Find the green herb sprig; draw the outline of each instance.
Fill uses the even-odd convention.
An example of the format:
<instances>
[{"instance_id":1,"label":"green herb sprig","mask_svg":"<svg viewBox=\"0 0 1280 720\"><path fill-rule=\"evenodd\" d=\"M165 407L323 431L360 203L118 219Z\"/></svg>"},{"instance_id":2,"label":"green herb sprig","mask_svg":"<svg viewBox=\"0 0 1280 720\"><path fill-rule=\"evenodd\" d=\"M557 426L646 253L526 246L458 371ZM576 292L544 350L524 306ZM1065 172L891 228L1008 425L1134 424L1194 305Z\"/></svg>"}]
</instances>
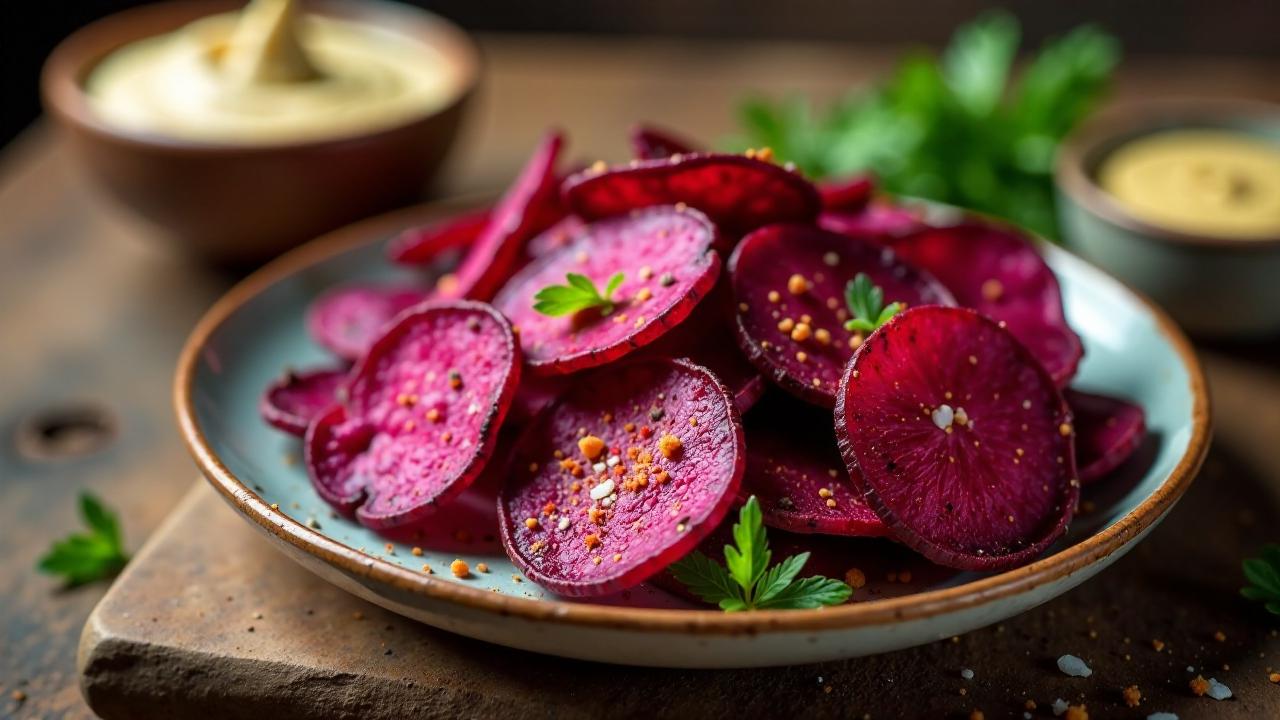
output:
<instances>
[{"instance_id":1,"label":"green herb sprig","mask_svg":"<svg viewBox=\"0 0 1280 720\"><path fill-rule=\"evenodd\" d=\"M1242 564L1244 576L1250 584L1239 591L1245 598L1262 602L1266 610L1273 614L1280 615L1280 544L1267 544L1262 550L1261 557L1245 559Z\"/></svg>"},{"instance_id":2,"label":"green herb sprig","mask_svg":"<svg viewBox=\"0 0 1280 720\"><path fill-rule=\"evenodd\" d=\"M889 78L870 90L859 89L827 108L816 111L805 98L793 97L777 101L751 99L740 107L741 136L728 140L730 149L770 147L779 161L791 161L812 177L843 176L870 171L889 192L946 202L1002 217L1050 237L1058 237L1052 173L1057 143L1099 103L1120 56L1117 40L1093 27L1084 25L1045 45L1014 79L1012 64L1021 39L1018 21L1008 13L993 10L957 30L941 58L920 52L907 56Z\"/></svg>"},{"instance_id":3,"label":"green herb sprig","mask_svg":"<svg viewBox=\"0 0 1280 720\"><path fill-rule=\"evenodd\" d=\"M620 272L610 277L603 293L599 292L593 282L584 275L573 273L566 274L567 285L550 285L539 290L534 297L534 309L543 314L551 316L563 316L591 308L599 308L602 315L607 315L614 310L613 294L624 279L624 274Z\"/></svg>"},{"instance_id":4,"label":"green herb sprig","mask_svg":"<svg viewBox=\"0 0 1280 720\"><path fill-rule=\"evenodd\" d=\"M852 332L857 331L869 333L881 326L904 308L902 303L894 302L885 307L883 289L873 283L865 273L858 273L855 278L846 284L845 293L846 304L852 317L844 323L845 330Z\"/></svg>"},{"instance_id":5,"label":"green herb sprig","mask_svg":"<svg viewBox=\"0 0 1280 720\"><path fill-rule=\"evenodd\" d=\"M770 609L805 609L842 604L852 595L852 589L843 582L819 576L795 579L811 555L807 552L786 559L769 568L772 553L769 549L758 501L752 495L739 511L739 522L733 526L734 546L724 546L725 565L720 564L697 550L670 566L675 578L701 599L727 612Z\"/></svg>"},{"instance_id":6,"label":"green herb sprig","mask_svg":"<svg viewBox=\"0 0 1280 720\"><path fill-rule=\"evenodd\" d=\"M39 561L37 568L44 573L63 577L68 586L74 586L114 576L126 565L129 559L125 551L117 516L90 493L82 492L79 498L79 509L88 533L74 533L54 543L46 554Z\"/></svg>"}]
</instances>

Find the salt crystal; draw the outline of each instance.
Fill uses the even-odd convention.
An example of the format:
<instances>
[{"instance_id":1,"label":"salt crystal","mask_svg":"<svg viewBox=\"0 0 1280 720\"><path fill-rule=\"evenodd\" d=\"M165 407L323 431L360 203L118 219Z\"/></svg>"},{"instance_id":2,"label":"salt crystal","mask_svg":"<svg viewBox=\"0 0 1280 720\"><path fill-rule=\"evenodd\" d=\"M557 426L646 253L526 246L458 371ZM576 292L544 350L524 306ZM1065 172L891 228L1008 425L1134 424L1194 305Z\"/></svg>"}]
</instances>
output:
<instances>
[{"instance_id":1,"label":"salt crystal","mask_svg":"<svg viewBox=\"0 0 1280 720\"><path fill-rule=\"evenodd\" d=\"M610 478L590 489L590 497L594 500L600 500L612 494L615 489L615 484L614 480Z\"/></svg>"},{"instance_id":2,"label":"salt crystal","mask_svg":"<svg viewBox=\"0 0 1280 720\"><path fill-rule=\"evenodd\" d=\"M971 680L974 676L974 670L967 668L963 668L960 672L961 677L966 680Z\"/></svg>"},{"instance_id":3,"label":"salt crystal","mask_svg":"<svg viewBox=\"0 0 1280 720\"><path fill-rule=\"evenodd\" d=\"M1193 666L1189 665L1186 667L1186 671L1189 673L1195 672L1195 670Z\"/></svg>"},{"instance_id":4,"label":"salt crystal","mask_svg":"<svg viewBox=\"0 0 1280 720\"><path fill-rule=\"evenodd\" d=\"M938 428L944 430L948 428L952 425L954 418L954 410L948 405L944 404L931 412L931 419Z\"/></svg>"},{"instance_id":5,"label":"salt crystal","mask_svg":"<svg viewBox=\"0 0 1280 720\"><path fill-rule=\"evenodd\" d=\"M616 455L611 455L607 460L607 467L614 467L620 463L620 457Z\"/></svg>"},{"instance_id":6,"label":"salt crystal","mask_svg":"<svg viewBox=\"0 0 1280 720\"><path fill-rule=\"evenodd\" d=\"M593 464L592 468L594 472L598 474L606 472L607 466L604 464L606 463L598 462Z\"/></svg>"},{"instance_id":7,"label":"salt crystal","mask_svg":"<svg viewBox=\"0 0 1280 720\"><path fill-rule=\"evenodd\" d=\"M1023 716L1024 720L1031 720L1033 716L1030 712L1024 711Z\"/></svg>"},{"instance_id":8,"label":"salt crystal","mask_svg":"<svg viewBox=\"0 0 1280 720\"><path fill-rule=\"evenodd\" d=\"M1148 715L1146 720L1180 720L1177 714L1166 712L1156 712Z\"/></svg>"},{"instance_id":9,"label":"salt crystal","mask_svg":"<svg viewBox=\"0 0 1280 720\"><path fill-rule=\"evenodd\" d=\"M1060 671L1070 676L1077 677L1088 677L1092 675L1092 670L1087 666L1083 660L1073 655L1068 654L1060 657L1057 661L1057 665Z\"/></svg>"},{"instance_id":10,"label":"salt crystal","mask_svg":"<svg viewBox=\"0 0 1280 720\"><path fill-rule=\"evenodd\" d=\"M562 531L568 529L572 523L568 517L562 517L559 522L557 526L558 530Z\"/></svg>"},{"instance_id":11,"label":"salt crystal","mask_svg":"<svg viewBox=\"0 0 1280 720\"><path fill-rule=\"evenodd\" d=\"M1207 692L1208 696L1216 700L1224 700L1232 697L1232 692L1230 688L1214 679L1210 677L1209 682L1209 688Z\"/></svg>"},{"instance_id":12,"label":"salt crystal","mask_svg":"<svg viewBox=\"0 0 1280 720\"><path fill-rule=\"evenodd\" d=\"M1051 707L1052 711L1055 716L1061 716L1066 712L1069 706L1065 700L1059 698L1054 700Z\"/></svg>"}]
</instances>

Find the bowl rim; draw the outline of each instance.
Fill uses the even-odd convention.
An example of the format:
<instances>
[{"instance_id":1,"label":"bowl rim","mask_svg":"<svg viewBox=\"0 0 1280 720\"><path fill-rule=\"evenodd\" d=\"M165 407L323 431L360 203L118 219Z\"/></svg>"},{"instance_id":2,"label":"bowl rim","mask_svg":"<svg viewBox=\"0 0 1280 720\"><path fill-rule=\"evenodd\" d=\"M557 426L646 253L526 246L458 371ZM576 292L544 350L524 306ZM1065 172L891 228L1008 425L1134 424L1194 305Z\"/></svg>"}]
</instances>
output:
<instances>
[{"instance_id":1,"label":"bowl rim","mask_svg":"<svg viewBox=\"0 0 1280 720\"><path fill-rule=\"evenodd\" d=\"M1159 331L1172 346L1188 373L1192 404L1192 434L1174 469L1150 496L1115 522L1081 541L1024 566L956 586L897 597L808 611L782 610L729 613L713 610L633 608L515 597L495 593L415 572L345 545L274 509L226 466L211 447L196 417L193 387L198 362L211 335L242 306L283 279L357 247L382 240L405 228L439 220L479 204L476 198L461 198L419 205L361 221L300 246L264 266L228 290L197 323L182 350L174 379L173 400L181 437L203 475L244 516L297 550L336 567L346 575L479 612L582 627L714 635L727 635L840 629L888 624L960 611L1031 591L1036 587L1064 578L1123 548L1135 537L1156 523L1187 490L1204 460L1210 440L1211 412L1205 375L1190 342L1165 312L1139 293L1130 291L1155 319Z\"/></svg>"},{"instance_id":2,"label":"bowl rim","mask_svg":"<svg viewBox=\"0 0 1280 720\"><path fill-rule=\"evenodd\" d=\"M94 137L135 148L198 157L207 156L225 157L229 153L249 155L331 148L350 144L375 142L380 138L401 132L444 114L470 97L479 85L483 62L479 48L464 30L446 18L416 6L382 0L312 0L306 8L309 13L364 20L377 27L393 27L404 35L405 19L415 27L411 33L442 54L458 76L446 101L397 123L368 130L294 140L251 143L228 141L199 141L121 128L99 117L90 104L83 83L93 68L112 52L127 44L159 34L133 32L132 25L166 26L168 32L201 17L237 9L244 4L236 0L177 0L136 6L106 16L81 27L59 42L42 65L39 84L43 107L57 120Z\"/></svg>"},{"instance_id":3,"label":"bowl rim","mask_svg":"<svg viewBox=\"0 0 1280 720\"><path fill-rule=\"evenodd\" d=\"M1280 236L1232 237L1177 230L1149 222L1133 215L1096 183L1087 168L1091 156L1102 147L1125 137L1135 137L1160 130L1203 128L1230 128L1232 121L1253 120L1273 123L1280 128L1280 104L1250 99L1169 97L1116 104L1097 113L1085 121L1062 141L1055 163L1054 179L1061 192L1087 212L1144 239L1165 241L1180 246L1246 252L1272 250L1280 247Z\"/></svg>"}]
</instances>

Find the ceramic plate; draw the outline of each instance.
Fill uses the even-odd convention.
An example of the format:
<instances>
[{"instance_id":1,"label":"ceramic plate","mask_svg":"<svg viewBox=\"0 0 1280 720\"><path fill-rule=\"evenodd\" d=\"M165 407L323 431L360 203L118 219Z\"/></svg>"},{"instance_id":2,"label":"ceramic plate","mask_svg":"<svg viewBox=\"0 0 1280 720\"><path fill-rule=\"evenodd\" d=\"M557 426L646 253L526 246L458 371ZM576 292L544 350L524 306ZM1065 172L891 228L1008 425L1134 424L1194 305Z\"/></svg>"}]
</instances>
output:
<instances>
[{"instance_id":1,"label":"ceramic plate","mask_svg":"<svg viewBox=\"0 0 1280 720\"><path fill-rule=\"evenodd\" d=\"M804 663L884 652L938 640L1009 618L1073 588L1117 560L1159 522L1186 490L1208 449L1209 413L1204 377L1187 340L1161 311L1102 272L1058 248L1045 251L1062 284L1069 319L1088 351L1075 383L1080 387L1131 397L1146 408L1151 435L1141 453L1117 477L1085 492L1089 510L1076 519L1068 536L1040 561L1006 573L914 577L910 583L891 582L877 569L849 605L819 610L736 613L699 609L645 586L616 597L588 602L557 598L518 576L495 539L492 502L471 497L442 517L439 527L423 536L387 539L335 515L312 490L300 461L300 442L267 427L256 410L261 390L286 367L302 368L330 362L308 339L302 319L308 303L329 286L355 281L408 282L422 278L382 260L383 243L401 229L460 210L459 204L442 204L402 212L354 225L284 256L235 287L200 321L182 354L175 383L175 400L182 433L203 473L234 508L292 558L338 586L393 611L449 631L503 645L562 656L624 664L681 667L744 667ZM487 565L488 572L457 580L447 569L454 558ZM887 540L868 540L871 554L895 557Z\"/></svg>"}]
</instances>

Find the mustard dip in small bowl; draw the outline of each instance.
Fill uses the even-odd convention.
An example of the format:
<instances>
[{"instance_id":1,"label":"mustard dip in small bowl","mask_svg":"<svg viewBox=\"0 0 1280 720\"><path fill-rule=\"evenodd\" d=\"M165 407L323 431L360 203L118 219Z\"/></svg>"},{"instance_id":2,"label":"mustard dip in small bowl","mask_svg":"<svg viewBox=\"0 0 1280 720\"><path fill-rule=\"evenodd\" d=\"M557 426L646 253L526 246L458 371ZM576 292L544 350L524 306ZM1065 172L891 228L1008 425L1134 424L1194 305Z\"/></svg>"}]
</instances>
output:
<instances>
[{"instance_id":1,"label":"mustard dip in small bowl","mask_svg":"<svg viewBox=\"0 0 1280 720\"><path fill-rule=\"evenodd\" d=\"M1060 222L1066 245L1162 304L1187 330L1202 337L1256 338L1280 333L1280 106L1251 101L1178 100L1117 107L1094 117L1064 142L1058 157L1056 173Z\"/></svg>"},{"instance_id":2,"label":"mustard dip in small bowl","mask_svg":"<svg viewBox=\"0 0 1280 720\"><path fill-rule=\"evenodd\" d=\"M192 255L224 265L253 265L336 227L419 199L456 136L464 107L479 78L479 54L464 32L436 15L405 5L375 0L225 0L190 0L137 7L88 25L64 40L47 60L42 76L44 106L67 136L73 151L98 188Z\"/></svg>"}]
</instances>

